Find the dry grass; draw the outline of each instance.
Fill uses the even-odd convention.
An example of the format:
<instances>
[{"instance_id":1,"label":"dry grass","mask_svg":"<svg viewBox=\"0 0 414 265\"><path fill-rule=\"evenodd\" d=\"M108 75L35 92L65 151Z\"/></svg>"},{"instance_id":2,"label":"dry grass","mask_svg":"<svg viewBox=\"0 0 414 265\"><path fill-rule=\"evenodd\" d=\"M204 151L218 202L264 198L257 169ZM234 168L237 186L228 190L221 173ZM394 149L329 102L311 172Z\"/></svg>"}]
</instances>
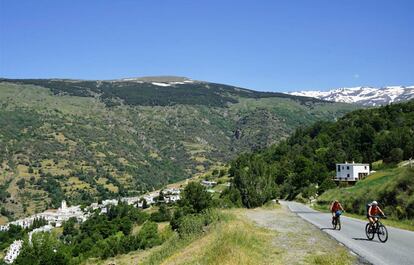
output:
<instances>
[{"instance_id":1,"label":"dry grass","mask_svg":"<svg viewBox=\"0 0 414 265\"><path fill-rule=\"evenodd\" d=\"M166 265L179 264L222 264L226 265L241 264L269 264L276 260L280 252L272 246L272 239L277 233L258 227L244 218L242 214L244 210L229 210L225 212L225 218L220 222L215 224L202 236L191 242L183 239L173 238L173 240L167 241L159 250L155 252L145 260L144 264L162 264ZM282 263L272 263L276 265Z\"/></svg>"},{"instance_id":2,"label":"dry grass","mask_svg":"<svg viewBox=\"0 0 414 265\"><path fill-rule=\"evenodd\" d=\"M3 225L7 223L8 221L7 217L1 216L0 217L0 225Z\"/></svg>"},{"instance_id":3,"label":"dry grass","mask_svg":"<svg viewBox=\"0 0 414 265\"><path fill-rule=\"evenodd\" d=\"M325 234L279 205L270 203L262 208L250 210L244 209L222 210L223 216L220 222L211 225L200 237L182 239L176 234L169 231L168 239L163 245L144 251L137 251L115 257L104 261L98 260L89 260L87 264L114 264L118 265L131 264L161 264L165 265L190 264L205 265L209 264L232 265L245 264L249 265L272 264L283 264L348 265L358 263L357 259L350 254L348 250L340 245ZM166 223L159 226L162 231L167 231L170 226ZM137 232L140 227L136 227Z\"/></svg>"}]
</instances>

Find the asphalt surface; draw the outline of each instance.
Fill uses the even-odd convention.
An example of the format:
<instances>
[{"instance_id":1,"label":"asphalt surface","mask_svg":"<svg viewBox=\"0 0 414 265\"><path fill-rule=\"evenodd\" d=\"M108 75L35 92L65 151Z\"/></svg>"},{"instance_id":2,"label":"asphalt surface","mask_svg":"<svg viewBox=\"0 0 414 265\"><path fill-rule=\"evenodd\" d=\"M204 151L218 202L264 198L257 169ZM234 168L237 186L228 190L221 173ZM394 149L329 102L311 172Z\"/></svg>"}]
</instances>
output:
<instances>
[{"instance_id":1,"label":"asphalt surface","mask_svg":"<svg viewBox=\"0 0 414 265\"><path fill-rule=\"evenodd\" d=\"M370 241L366 238L365 231L365 226L367 222L347 217L346 214L341 216L342 229L339 231L332 228L330 213L322 213L296 202L284 201L280 203L288 206L290 210L305 220L313 224L331 236L370 263L377 265L414 265L414 232L391 227L387 227L389 236L387 242L381 243L376 235L374 239Z\"/></svg>"}]
</instances>

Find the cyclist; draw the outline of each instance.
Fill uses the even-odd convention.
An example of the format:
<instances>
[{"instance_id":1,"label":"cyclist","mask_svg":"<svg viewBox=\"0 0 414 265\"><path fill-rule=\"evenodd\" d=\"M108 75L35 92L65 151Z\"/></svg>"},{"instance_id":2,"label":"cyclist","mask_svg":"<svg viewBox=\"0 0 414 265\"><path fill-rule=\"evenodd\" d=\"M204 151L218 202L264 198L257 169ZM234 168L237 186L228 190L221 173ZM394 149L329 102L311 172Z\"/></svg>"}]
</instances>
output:
<instances>
[{"instance_id":1,"label":"cyclist","mask_svg":"<svg viewBox=\"0 0 414 265\"><path fill-rule=\"evenodd\" d=\"M331 204L330 208L332 215L332 223L334 223L334 219L338 216L341 215L341 211L345 211L344 210L342 206L339 202L338 200L334 200Z\"/></svg>"},{"instance_id":2,"label":"cyclist","mask_svg":"<svg viewBox=\"0 0 414 265\"><path fill-rule=\"evenodd\" d=\"M377 201L373 201L369 206L367 213L367 217L370 223L371 224L375 223L378 218L374 217L377 216L378 214L382 214L380 215L385 216L384 212L382 211L378 205Z\"/></svg>"}]
</instances>

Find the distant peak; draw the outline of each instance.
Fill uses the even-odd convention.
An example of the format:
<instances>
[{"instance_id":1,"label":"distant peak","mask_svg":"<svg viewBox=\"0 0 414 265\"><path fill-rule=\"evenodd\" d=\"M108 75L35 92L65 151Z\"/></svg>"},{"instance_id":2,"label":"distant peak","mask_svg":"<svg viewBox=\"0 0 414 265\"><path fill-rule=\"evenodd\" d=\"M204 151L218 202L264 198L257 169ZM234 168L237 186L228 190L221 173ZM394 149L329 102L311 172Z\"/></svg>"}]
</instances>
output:
<instances>
[{"instance_id":1,"label":"distant peak","mask_svg":"<svg viewBox=\"0 0 414 265\"><path fill-rule=\"evenodd\" d=\"M144 76L146 77L127 78L120 79L120 81L133 81L152 82L157 82L164 83L179 82L192 81L190 78L177 76Z\"/></svg>"},{"instance_id":2,"label":"distant peak","mask_svg":"<svg viewBox=\"0 0 414 265\"><path fill-rule=\"evenodd\" d=\"M361 87L342 88L334 89L327 91L310 91L290 92L289 94L300 96L312 97L324 100L331 101L350 103L355 103L367 106L375 106L384 105L396 102L405 101L409 100L414 99L414 86L389 86L377 88L368 86L359 86Z\"/></svg>"}]
</instances>

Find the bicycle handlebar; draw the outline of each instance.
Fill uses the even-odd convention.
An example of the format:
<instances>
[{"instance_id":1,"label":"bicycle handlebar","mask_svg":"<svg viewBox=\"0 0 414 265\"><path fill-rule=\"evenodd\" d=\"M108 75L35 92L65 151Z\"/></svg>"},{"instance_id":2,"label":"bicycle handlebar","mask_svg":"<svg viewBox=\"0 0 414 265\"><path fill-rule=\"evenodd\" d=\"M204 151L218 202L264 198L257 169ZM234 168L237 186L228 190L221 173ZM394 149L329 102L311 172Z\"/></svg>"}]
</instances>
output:
<instances>
[{"instance_id":1,"label":"bicycle handlebar","mask_svg":"<svg viewBox=\"0 0 414 265\"><path fill-rule=\"evenodd\" d=\"M378 218L378 219L382 218L383 219L387 219L387 216L385 215L370 215L370 217Z\"/></svg>"}]
</instances>

